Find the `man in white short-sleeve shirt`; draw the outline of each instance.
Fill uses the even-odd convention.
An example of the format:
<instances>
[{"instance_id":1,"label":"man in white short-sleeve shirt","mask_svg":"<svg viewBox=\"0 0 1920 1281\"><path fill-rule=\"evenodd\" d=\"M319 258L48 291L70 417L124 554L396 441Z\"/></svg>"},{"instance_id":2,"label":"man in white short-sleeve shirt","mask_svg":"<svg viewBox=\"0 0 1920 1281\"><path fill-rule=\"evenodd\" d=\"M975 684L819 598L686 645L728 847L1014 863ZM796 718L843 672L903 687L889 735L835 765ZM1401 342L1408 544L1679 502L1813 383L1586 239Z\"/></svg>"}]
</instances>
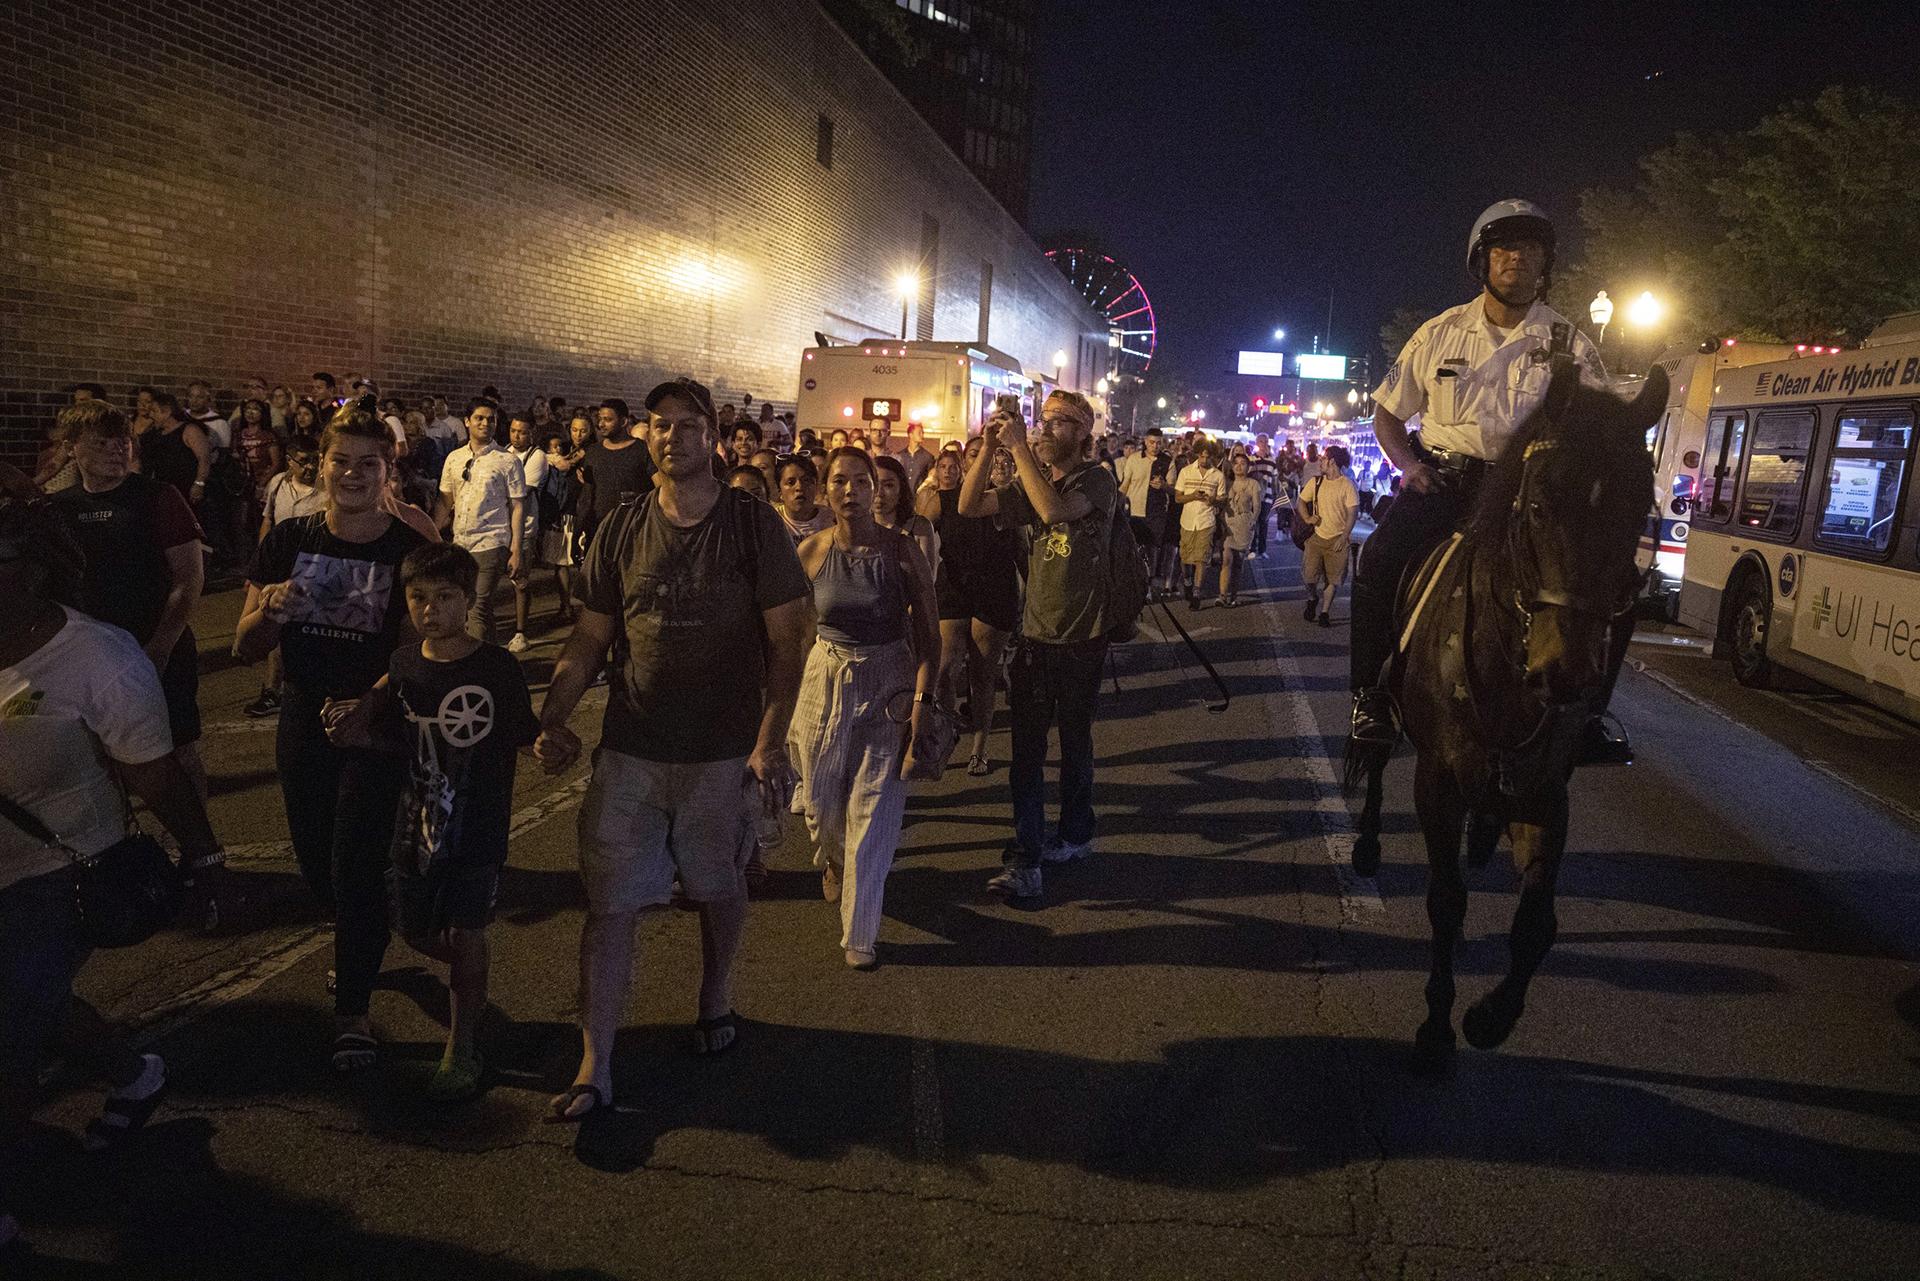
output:
<instances>
[{"instance_id":1,"label":"man in white short-sleeve shirt","mask_svg":"<svg viewBox=\"0 0 1920 1281\"><path fill-rule=\"evenodd\" d=\"M469 405L466 419L469 443L450 452L441 470L441 519L452 516L452 541L473 554L480 568L467 627L483 641L493 641L493 591L503 577L517 577L521 571L527 488L522 465L512 452L494 442L499 419L494 403L477 397Z\"/></svg>"},{"instance_id":2,"label":"man in white short-sleeve shirt","mask_svg":"<svg viewBox=\"0 0 1920 1281\"><path fill-rule=\"evenodd\" d=\"M1482 292L1474 300L1445 311L1417 329L1375 392L1375 433L1384 456L1404 474L1402 492L1365 544L1352 592L1351 678L1354 700L1351 734L1357 743L1391 744L1397 737L1391 700L1381 681L1393 646L1394 597L1404 571L1451 534L1469 509L1480 478L1528 415L1544 401L1556 352L1572 355L1587 382L1605 388L1605 373L1594 345L1541 299L1552 278L1555 232L1543 209L1525 200L1503 200L1483 211L1469 235L1468 268ZM1409 427L1418 425L1418 443L1409 437Z\"/></svg>"}]
</instances>

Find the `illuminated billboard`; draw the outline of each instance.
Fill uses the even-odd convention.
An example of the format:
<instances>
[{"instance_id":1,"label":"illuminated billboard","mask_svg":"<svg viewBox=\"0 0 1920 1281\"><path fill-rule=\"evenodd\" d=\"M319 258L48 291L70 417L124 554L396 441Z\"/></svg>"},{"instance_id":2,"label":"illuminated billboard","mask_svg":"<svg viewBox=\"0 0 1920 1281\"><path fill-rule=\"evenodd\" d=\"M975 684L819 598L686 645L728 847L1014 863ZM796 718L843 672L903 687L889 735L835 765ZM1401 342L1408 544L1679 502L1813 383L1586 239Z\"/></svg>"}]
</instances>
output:
<instances>
[{"instance_id":1,"label":"illuminated billboard","mask_svg":"<svg viewBox=\"0 0 1920 1281\"><path fill-rule=\"evenodd\" d=\"M1299 377L1311 380L1345 381L1347 358L1339 355L1321 354L1302 354L1295 357L1295 371Z\"/></svg>"},{"instance_id":2,"label":"illuminated billboard","mask_svg":"<svg viewBox=\"0 0 1920 1281\"><path fill-rule=\"evenodd\" d=\"M1284 353L1259 351L1243 351L1238 352L1238 361L1237 372L1242 375L1271 376L1279 377L1286 375L1285 363L1286 359Z\"/></svg>"}]
</instances>

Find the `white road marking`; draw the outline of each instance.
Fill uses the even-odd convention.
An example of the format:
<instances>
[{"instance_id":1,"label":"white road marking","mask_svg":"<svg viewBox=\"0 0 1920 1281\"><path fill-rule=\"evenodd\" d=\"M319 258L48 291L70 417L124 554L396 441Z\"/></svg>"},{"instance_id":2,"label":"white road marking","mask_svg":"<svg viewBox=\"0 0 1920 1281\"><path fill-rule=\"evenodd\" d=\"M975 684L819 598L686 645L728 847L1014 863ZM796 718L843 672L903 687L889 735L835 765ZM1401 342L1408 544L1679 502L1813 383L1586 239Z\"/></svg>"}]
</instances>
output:
<instances>
[{"instance_id":1,"label":"white road marking","mask_svg":"<svg viewBox=\"0 0 1920 1281\"><path fill-rule=\"evenodd\" d=\"M912 1006L910 1064L914 1156L918 1163L937 1164L944 1160L944 1129L941 1090L938 1073L936 1044L927 1014L924 994L917 984L912 988Z\"/></svg>"},{"instance_id":2,"label":"white road marking","mask_svg":"<svg viewBox=\"0 0 1920 1281\"><path fill-rule=\"evenodd\" d=\"M1793 753L1811 769L1853 793L1896 815L1915 828L1920 828L1920 811L1870 789L1822 761L1802 755L1797 750ZM1729 724L1749 733L1760 734L1758 730L1702 697L1686 689L1670 678L1641 662L1629 659L1632 669L1683 700L1712 714Z\"/></svg>"},{"instance_id":3,"label":"white road marking","mask_svg":"<svg viewBox=\"0 0 1920 1281\"><path fill-rule=\"evenodd\" d=\"M251 995L265 984L332 942L332 926L322 924L303 928L261 952L145 1010L124 1016L124 1021L138 1030L136 1044L149 1045L211 1010ZM584 774L513 814L510 826L510 839L518 838L548 820L579 805L591 779ZM276 840L229 848L229 862L264 861L271 858L292 859L291 843Z\"/></svg>"},{"instance_id":4,"label":"white road marking","mask_svg":"<svg viewBox=\"0 0 1920 1281\"><path fill-rule=\"evenodd\" d=\"M1315 750L1308 750L1299 758L1315 793L1311 809L1319 820L1321 846L1338 879L1342 918L1351 924L1363 915L1385 912L1376 880L1358 877L1352 870L1350 851L1354 823L1330 760ZM1282 681L1281 688L1262 698L1276 741L1314 741L1320 737L1319 725L1301 688L1303 674L1299 662L1287 654L1282 643L1281 616L1277 601L1262 604Z\"/></svg>"}]
</instances>

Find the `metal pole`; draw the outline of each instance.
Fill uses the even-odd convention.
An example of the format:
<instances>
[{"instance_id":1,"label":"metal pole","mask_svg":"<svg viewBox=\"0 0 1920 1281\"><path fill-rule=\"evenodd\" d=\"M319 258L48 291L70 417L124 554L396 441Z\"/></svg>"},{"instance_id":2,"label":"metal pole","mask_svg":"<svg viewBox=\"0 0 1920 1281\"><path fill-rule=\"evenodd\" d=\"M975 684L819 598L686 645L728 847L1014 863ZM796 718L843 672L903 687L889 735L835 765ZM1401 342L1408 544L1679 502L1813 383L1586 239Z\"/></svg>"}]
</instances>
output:
<instances>
[{"instance_id":1,"label":"metal pole","mask_svg":"<svg viewBox=\"0 0 1920 1281\"><path fill-rule=\"evenodd\" d=\"M901 325L900 338L904 342L907 338L909 299L903 293L902 300Z\"/></svg>"}]
</instances>

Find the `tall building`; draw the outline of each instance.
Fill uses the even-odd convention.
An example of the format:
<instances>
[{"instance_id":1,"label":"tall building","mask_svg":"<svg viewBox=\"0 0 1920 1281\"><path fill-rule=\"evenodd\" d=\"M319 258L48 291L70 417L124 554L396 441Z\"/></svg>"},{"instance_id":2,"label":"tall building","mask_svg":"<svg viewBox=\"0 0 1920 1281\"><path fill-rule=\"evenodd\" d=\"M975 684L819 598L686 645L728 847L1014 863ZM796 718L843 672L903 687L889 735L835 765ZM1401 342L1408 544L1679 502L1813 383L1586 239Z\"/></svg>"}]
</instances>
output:
<instances>
[{"instance_id":1,"label":"tall building","mask_svg":"<svg viewBox=\"0 0 1920 1281\"><path fill-rule=\"evenodd\" d=\"M176 389L204 377L226 403L251 375L303 388L313 371L370 376L391 394L464 396L492 383L516 406L538 395L633 398L659 379L685 372L710 384L721 399L794 402L803 351L823 335L838 342L911 337L987 343L1068 386L1091 390L1104 370L1106 327L1009 213L815 0L555 0L467 6L472 21L446 22L447 6L356 0L265 11L253 0L141 7L122 0L62 0L58 6L0 5L16 109L0 115L0 176L10 207L0 226L0 458L31 462L68 384L93 380L121 403L141 384ZM397 66L437 76L513 68L478 87L427 93L392 79ZM556 85L625 86L638 68L659 70L663 92L556 92ZM903 318L902 277L916 280ZM901 10L902 23L941 22Z\"/></svg>"},{"instance_id":2,"label":"tall building","mask_svg":"<svg viewBox=\"0 0 1920 1281\"><path fill-rule=\"evenodd\" d=\"M1032 144L1033 0L821 0L826 8L1008 211L1025 224L1028 206Z\"/></svg>"}]
</instances>

